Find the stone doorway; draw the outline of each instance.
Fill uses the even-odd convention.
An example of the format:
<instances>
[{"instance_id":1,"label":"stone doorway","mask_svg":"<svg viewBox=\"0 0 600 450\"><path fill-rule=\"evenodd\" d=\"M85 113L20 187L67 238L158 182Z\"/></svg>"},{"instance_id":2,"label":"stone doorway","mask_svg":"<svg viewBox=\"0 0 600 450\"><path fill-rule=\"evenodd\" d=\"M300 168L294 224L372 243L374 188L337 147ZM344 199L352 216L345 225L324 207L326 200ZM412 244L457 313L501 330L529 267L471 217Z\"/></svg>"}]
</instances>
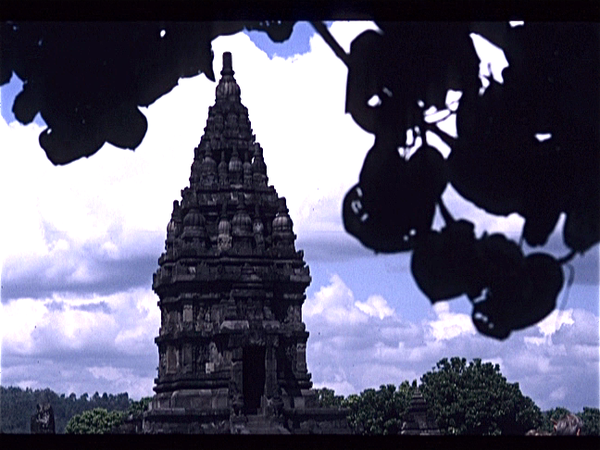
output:
<instances>
[{"instance_id":1,"label":"stone doorway","mask_svg":"<svg viewBox=\"0 0 600 450\"><path fill-rule=\"evenodd\" d=\"M244 404L244 414L256 414L260 411L261 405L261 399L264 394L265 378L265 347L261 346L250 346L244 348L243 355L243 382Z\"/></svg>"}]
</instances>

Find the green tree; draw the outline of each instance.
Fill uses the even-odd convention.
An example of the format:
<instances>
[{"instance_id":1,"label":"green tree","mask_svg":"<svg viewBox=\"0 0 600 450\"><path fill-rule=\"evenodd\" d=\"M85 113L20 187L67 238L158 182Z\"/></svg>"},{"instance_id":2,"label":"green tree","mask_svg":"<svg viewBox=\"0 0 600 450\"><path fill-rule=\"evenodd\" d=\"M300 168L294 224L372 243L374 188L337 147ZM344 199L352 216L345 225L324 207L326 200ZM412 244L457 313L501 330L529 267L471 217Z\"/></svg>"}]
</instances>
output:
<instances>
[{"instance_id":1,"label":"green tree","mask_svg":"<svg viewBox=\"0 0 600 450\"><path fill-rule=\"evenodd\" d=\"M130 405L126 413L127 416L132 415L135 417L142 414L148 407L152 400L152 397L143 397L138 401L130 400Z\"/></svg>"},{"instance_id":2,"label":"green tree","mask_svg":"<svg viewBox=\"0 0 600 450\"><path fill-rule=\"evenodd\" d=\"M413 389L408 381L404 381L398 388L391 384L380 386L379 390L371 389L366 389L358 395L352 394L342 401L341 406L349 409L348 423L354 433L366 435L398 434L401 429L404 417L407 412Z\"/></svg>"},{"instance_id":3,"label":"green tree","mask_svg":"<svg viewBox=\"0 0 600 450\"><path fill-rule=\"evenodd\" d=\"M129 400L129 407L125 412L121 414L120 420L112 424L112 426L109 432L119 434L123 434L135 433L142 428L143 414L147 409L152 400L152 397L143 397L139 401Z\"/></svg>"},{"instance_id":4,"label":"green tree","mask_svg":"<svg viewBox=\"0 0 600 450\"><path fill-rule=\"evenodd\" d=\"M320 389L315 389L317 393L318 397L319 405L322 407L341 407L344 401L344 397L340 395L335 395L334 390L325 387Z\"/></svg>"},{"instance_id":5,"label":"green tree","mask_svg":"<svg viewBox=\"0 0 600 450\"><path fill-rule=\"evenodd\" d=\"M584 435L600 436L600 409L596 408L584 407L582 412L577 415L582 419L583 423L581 434Z\"/></svg>"},{"instance_id":6,"label":"green tree","mask_svg":"<svg viewBox=\"0 0 600 450\"><path fill-rule=\"evenodd\" d=\"M453 357L449 360L445 358L439 361L434 369L422 376L420 389L432 414L435 418L440 429L444 434L492 435L505 434L524 435L528 430L539 427L542 423L542 413L532 400L521 393L518 383L509 383L502 375L498 364L482 363L480 359L475 359L467 365L466 358Z\"/></svg>"},{"instance_id":7,"label":"green tree","mask_svg":"<svg viewBox=\"0 0 600 450\"><path fill-rule=\"evenodd\" d=\"M113 428L121 424L124 417L124 413L119 411L113 411L109 412L103 408L94 408L96 409L86 411L81 414L73 416L69 421L65 430L67 434L103 434L110 433Z\"/></svg>"}]
</instances>

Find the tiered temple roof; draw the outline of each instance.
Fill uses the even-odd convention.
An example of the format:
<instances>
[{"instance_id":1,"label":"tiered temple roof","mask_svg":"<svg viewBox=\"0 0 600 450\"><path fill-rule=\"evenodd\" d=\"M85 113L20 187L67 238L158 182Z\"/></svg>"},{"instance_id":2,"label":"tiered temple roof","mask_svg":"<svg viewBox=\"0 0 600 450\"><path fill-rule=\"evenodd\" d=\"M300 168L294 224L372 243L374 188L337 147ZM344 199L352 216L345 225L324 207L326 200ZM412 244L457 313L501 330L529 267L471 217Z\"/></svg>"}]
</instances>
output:
<instances>
[{"instance_id":1,"label":"tiered temple roof","mask_svg":"<svg viewBox=\"0 0 600 450\"><path fill-rule=\"evenodd\" d=\"M330 432L348 429L343 413L319 408L306 365L306 343L309 335L302 320L302 304L311 278L302 251L296 251L293 225L285 201L269 183L262 149L252 132L247 109L241 102L241 91L234 77L231 54L225 53L214 105L210 108L204 133L194 153L189 186L181 191L181 202L175 200L167 232L165 251L159 258L159 268L153 277L153 290L158 294L161 311L161 327L156 341L159 351L159 365L151 411L145 415L145 432L248 432L249 423L263 430L277 431Z\"/></svg>"}]
</instances>

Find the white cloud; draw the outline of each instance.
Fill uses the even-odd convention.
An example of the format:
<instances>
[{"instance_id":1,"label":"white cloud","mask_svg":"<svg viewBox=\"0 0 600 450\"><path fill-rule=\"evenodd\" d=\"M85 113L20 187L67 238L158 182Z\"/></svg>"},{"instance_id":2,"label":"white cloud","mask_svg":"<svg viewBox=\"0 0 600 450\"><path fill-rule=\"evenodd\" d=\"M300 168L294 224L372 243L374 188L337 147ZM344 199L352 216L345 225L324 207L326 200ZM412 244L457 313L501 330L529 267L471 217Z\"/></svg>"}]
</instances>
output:
<instances>
[{"instance_id":1,"label":"white cloud","mask_svg":"<svg viewBox=\"0 0 600 450\"><path fill-rule=\"evenodd\" d=\"M552 311L547 317L536 325L537 327L544 336L548 336L553 334L557 332L563 325L572 325L574 322L572 317L573 313L573 309L569 310L564 310L566 311L556 310Z\"/></svg>"},{"instance_id":2,"label":"white cloud","mask_svg":"<svg viewBox=\"0 0 600 450\"><path fill-rule=\"evenodd\" d=\"M334 390L336 395L342 395L346 396L351 394L356 393L356 388L346 380L340 380L337 379L333 380L329 380L325 383L314 383L313 387L316 389L325 388Z\"/></svg>"},{"instance_id":3,"label":"white cloud","mask_svg":"<svg viewBox=\"0 0 600 450\"><path fill-rule=\"evenodd\" d=\"M21 299L20 301L1 305L0 326L2 341L3 352L7 345L12 347L15 352L24 353L33 351L33 343L31 339L31 334L36 328L48 310L42 304L32 299Z\"/></svg>"},{"instance_id":4,"label":"white cloud","mask_svg":"<svg viewBox=\"0 0 600 450\"><path fill-rule=\"evenodd\" d=\"M3 346L6 353L13 354L36 354L87 351L101 352L99 351L134 352L153 347L152 339L158 331L160 312L156 307L148 308L146 302L156 303L156 298L150 290L136 290L103 297L95 297L87 299L73 299L56 295L52 298L41 301L22 299L3 305Z\"/></svg>"},{"instance_id":5,"label":"white cloud","mask_svg":"<svg viewBox=\"0 0 600 450\"><path fill-rule=\"evenodd\" d=\"M3 385L21 385L23 376L31 377L32 372L38 374L36 382L27 386L44 388L49 387L59 393L105 391L114 393L127 391L133 397L150 396L158 354L153 339L158 333L160 322L160 312L156 305L157 297L148 289L140 289L106 296L96 296L88 298L75 298L56 295L45 300L21 299L2 305L2 366Z\"/></svg>"},{"instance_id":6,"label":"white cloud","mask_svg":"<svg viewBox=\"0 0 600 450\"><path fill-rule=\"evenodd\" d=\"M377 317L380 319L390 316L394 313L394 310L388 306L387 302L382 296L378 295L371 295L367 300L367 302L355 302L355 306L360 310L370 316Z\"/></svg>"},{"instance_id":7,"label":"white cloud","mask_svg":"<svg viewBox=\"0 0 600 450\"><path fill-rule=\"evenodd\" d=\"M353 386L358 390L390 383L398 384L407 377L411 379L418 378L418 371L415 371L414 363L435 364L437 354L441 354L442 346L429 336L428 325L411 323L400 318L388 304L384 297L376 293L369 295L366 301L356 301L354 295L338 274L330 276L330 282L305 302L304 311L305 321L312 337L309 341L307 354L310 368L316 375L318 367L318 383L337 385L343 382L346 390L349 386ZM345 394L351 393L340 391Z\"/></svg>"},{"instance_id":8,"label":"white cloud","mask_svg":"<svg viewBox=\"0 0 600 450\"><path fill-rule=\"evenodd\" d=\"M92 157L78 160L66 166L55 167L48 161L39 145L38 136L42 128L36 125L21 126L15 121L10 126L0 119L2 191L15 194L2 197L4 211L10 211L10 220L3 221L2 263L4 280L26 286L24 279L42 275L42 279L81 285L98 283L104 273L95 266L97 256L105 260L126 259L148 247L148 236L152 236L152 252L159 254L158 242L163 240L172 205L188 182L194 147L199 143L207 117L208 106L213 104L216 85L202 76L182 80L172 91L144 110L149 124L147 135L136 152L117 149L108 144ZM346 68L318 35L311 39L311 52L288 60L276 58L272 61L243 34L218 38L213 42L216 74L221 70L221 53L231 50L237 79L242 91L242 101L248 108L254 131L263 147L271 183L287 198L296 233L307 239L324 240L322 232L342 232L340 205L344 194L357 180L364 156L372 144L373 137L362 131L344 111ZM333 24L331 31L339 40L350 42L365 24Z\"/></svg>"},{"instance_id":9,"label":"white cloud","mask_svg":"<svg viewBox=\"0 0 600 450\"><path fill-rule=\"evenodd\" d=\"M514 240L518 240L523 228L524 220L521 216L515 213L505 216L494 215L488 213L471 202L465 199L449 184L443 194L442 199L455 219L464 219L472 222L475 226L475 233L478 238L485 232L489 234L496 233L502 233ZM434 227L439 230L444 223L438 211L435 216Z\"/></svg>"},{"instance_id":10,"label":"white cloud","mask_svg":"<svg viewBox=\"0 0 600 450\"><path fill-rule=\"evenodd\" d=\"M523 394L529 396L543 409L562 406L578 411L583 406L595 406L598 402L598 343L590 342L591 329L595 326L597 336L598 316L583 310L574 309L563 312L561 326L548 330L549 324L555 325L556 314L530 329L513 333L506 341L498 341L477 334L469 315L452 311L452 302L437 302L429 318L416 322L404 320L394 311L382 318L373 310L361 311L358 305L368 305L369 301L356 300L355 295L339 275L332 275L329 283L305 302L305 321L311 334L308 342L307 359L316 385L329 387L344 395L388 383L397 384L419 378L444 357L460 356L469 359L480 358L484 361L500 365L500 370L509 382L519 382ZM353 319L353 308L363 314L363 320ZM369 295L372 306L379 295L374 293ZM336 310L333 321L328 315L329 309ZM559 392L566 392L562 397L556 397Z\"/></svg>"},{"instance_id":11,"label":"white cloud","mask_svg":"<svg viewBox=\"0 0 600 450\"><path fill-rule=\"evenodd\" d=\"M450 312L450 307L448 302L438 302L433 307L434 310L438 317L438 319L429 323L430 328L433 335L436 340L449 340L462 335L473 335L478 334L469 315Z\"/></svg>"},{"instance_id":12,"label":"white cloud","mask_svg":"<svg viewBox=\"0 0 600 450\"><path fill-rule=\"evenodd\" d=\"M550 393L550 399L551 399L555 401L562 402L565 398L567 394L567 391L565 387L560 387Z\"/></svg>"},{"instance_id":13,"label":"white cloud","mask_svg":"<svg viewBox=\"0 0 600 450\"><path fill-rule=\"evenodd\" d=\"M106 146L93 156L62 167L53 167L38 145L39 126L0 123L0 183L3 218L1 222L2 283L20 279L19 288L30 288L29 282L58 282L37 295L21 294L2 305L2 383L43 388L49 386L59 392L127 391L132 395L150 395L158 354L153 340L158 331L160 313L150 288L151 274L162 247L173 202L187 184L194 150L204 130L208 106L213 104L216 85L202 76L180 80L179 85L144 111L149 121L147 136L135 153ZM499 362L508 381L519 381L522 389L544 408L555 406L551 393L566 389L564 402L597 406L598 398L592 398L598 374L598 315L574 308L562 314L557 327L552 314L537 327L514 334L502 344L475 333L468 315L453 312L451 304L440 304L423 320L406 320L400 315L411 308L410 302L393 308L375 287L365 286L363 296L351 291L341 275L335 275L304 303L304 316L310 336L307 355L315 385L330 387L343 394L419 377L441 358L456 355ZM340 242L339 249L352 248L341 224L341 199L356 180L374 137L362 131L344 111L346 69L318 35L311 39L311 52L294 58L269 60L244 34L214 40L215 73L219 73L223 51L232 51L234 68L257 140L263 145L270 182L287 199L297 235L306 242ZM449 187L443 197L454 216L474 219L478 236L485 230L519 236L524 221L515 214L506 218L487 215L462 199ZM122 275L124 281L113 279L137 257L148 257L151 268L141 278L145 287L123 291L130 273ZM345 49L362 26L353 23L332 25L331 32ZM101 281L118 287L115 293L97 293ZM329 255L332 260L348 257L342 252ZM91 287L83 294L76 290L85 283ZM398 288L400 298L407 290Z\"/></svg>"},{"instance_id":14,"label":"white cloud","mask_svg":"<svg viewBox=\"0 0 600 450\"><path fill-rule=\"evenodd\" d=\"M113 367L97 367L95 366L88 369L92 375L96 378L103 378L110 381L114 381L118 380L123 377L125 370L119 370ZM130 373L127 375L131 375Z\"/></svg>"},{"instance_id":15,"label":"white cloud","mask_svg":"<svg viewBox=\"0 0 600 450\"><path fill-rule=\"evenodd\" d=\"M344 283L338 275L335 274L331 276L330 285L322 287L315 295L314 298L307 299L303 307L303 316L309 318L319 314L327 322L336 325L354 324L367 321L369 315L355 306L354 296L352 292Z\"/></svg>"}]
</instances>

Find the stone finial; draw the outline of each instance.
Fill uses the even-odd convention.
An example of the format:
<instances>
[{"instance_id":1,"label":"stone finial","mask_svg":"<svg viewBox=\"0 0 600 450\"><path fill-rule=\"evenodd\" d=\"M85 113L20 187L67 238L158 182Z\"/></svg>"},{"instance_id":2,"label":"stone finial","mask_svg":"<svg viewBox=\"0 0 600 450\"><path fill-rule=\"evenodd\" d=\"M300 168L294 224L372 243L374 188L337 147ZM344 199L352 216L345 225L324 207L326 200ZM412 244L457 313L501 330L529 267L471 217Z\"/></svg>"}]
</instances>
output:
<instances>
[{"instance_id":1,"label":"stone finial","mask_svg":"<svg viewBox=\"0 0 600 450\"><path fill-rule=\"evenodd\" d=\"M222 56L223 63L223 67L221 73L221 75L232 75L235 73L234 72L232 68L232 56L231 52L224 52Z\"/></svg>"}]
</instances>

